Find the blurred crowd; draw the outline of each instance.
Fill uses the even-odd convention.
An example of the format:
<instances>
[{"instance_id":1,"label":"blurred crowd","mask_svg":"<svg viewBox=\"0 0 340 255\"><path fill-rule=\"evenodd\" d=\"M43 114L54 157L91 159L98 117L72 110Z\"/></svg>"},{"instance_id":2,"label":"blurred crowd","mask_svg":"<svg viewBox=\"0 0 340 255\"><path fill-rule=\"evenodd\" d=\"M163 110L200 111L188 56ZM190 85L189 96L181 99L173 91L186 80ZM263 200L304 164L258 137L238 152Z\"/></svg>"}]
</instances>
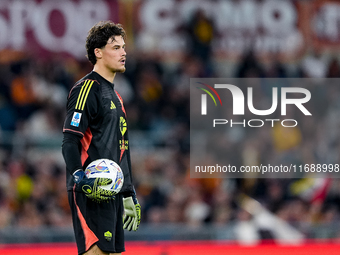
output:
<instances>
[{"instance_id":1,"label":"blurred crowd","mask_svg":"<svg viewBox=\"0 0 340 255\"><path fill-rule=\"evenodd\" d=\"M262 207L276 217L296 227L310 238L340 238L340 231L308 231L311 226L334 226L340 219L340 183L337 179L325 180L318 186L318 179L212 179L190 179L190 132L189 86L191 77L227 77L215 67L217 61L212 48L212 40L215 35L213 24L199 11L187 25L180 28L187 39L187 49L178 63L170 65L155 54L138 54L138 49L127 55L126 73L116 75L115 86L123 97L132 136L136 139L131 146L134 181L142 209L142 224L178 223L193 226L208 224L218 226L233 224L239 229L244 229L250 233L249 240L271 239L274 235L256 222L256 214L239 197L248 196L259 201ZM0 65L0 162L0 227L72 226L65 183L65 169L60 152L48 154L49 148L34 143L39 139L61 137L67 95L69 90L77 80L90 71L92 67L87 60L80 61L69 57L53 56L47 60L26 53ZM279 128L268 130L259 129L248 135L229 134L225 141L231 145L226 153L233 164L254 164L260 159L283 157L303 163L339 163L340 149L339 137L340 91L336 86L328 87L317 87L320 104L315 110L318 116L319 123L311 121L289 132ZM291 64L282 62L274 56L270 64L264 64L251 50L233 63L233 73L228 77L245 78L259 77L264 78L278 77L283 78L340 78L339 55L330 56L321 51L312 50L291 68ZM308 193L308 188L324 187L319 196ZM259 92L266 98L266 88L261 87ZM6 142L12 134L12 142Z\"/></svg>"}]
</instances>

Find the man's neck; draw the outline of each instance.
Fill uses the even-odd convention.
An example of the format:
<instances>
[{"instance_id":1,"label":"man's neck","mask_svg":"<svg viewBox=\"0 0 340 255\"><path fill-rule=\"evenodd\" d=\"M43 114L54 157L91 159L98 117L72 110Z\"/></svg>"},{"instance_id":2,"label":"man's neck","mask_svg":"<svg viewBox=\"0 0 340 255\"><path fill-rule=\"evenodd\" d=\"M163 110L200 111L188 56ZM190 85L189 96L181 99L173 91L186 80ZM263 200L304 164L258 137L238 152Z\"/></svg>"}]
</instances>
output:
<instances>
[{"instance_id":1,"label":"man's neck","mask_svg":"<svg viewBox=\"0 0 340 255\"><path fill-rule=\"evenodd\" d=\"M114 71L114 73L106 69L102 68L99 67L101 66L95 65L93 71L97 72L100 75L105 79L109 81L111 83L113 83L116 73Z\"/></svg>"}]
</instances>

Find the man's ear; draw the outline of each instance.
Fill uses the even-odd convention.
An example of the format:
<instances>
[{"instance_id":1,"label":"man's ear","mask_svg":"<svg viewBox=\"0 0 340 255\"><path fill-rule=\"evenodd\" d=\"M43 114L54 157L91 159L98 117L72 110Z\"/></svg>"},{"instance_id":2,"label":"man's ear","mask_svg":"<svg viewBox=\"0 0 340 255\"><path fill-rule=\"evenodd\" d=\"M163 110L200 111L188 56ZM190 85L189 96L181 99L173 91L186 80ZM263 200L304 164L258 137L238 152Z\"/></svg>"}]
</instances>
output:
<instances>
[{"instance_id":1,"label":"man's ear","mask_svg":"<svg viewBox=\"0 0 340 255\"><path fill-rule=\"evenodd\" d=\"M95 55L97 59L101 59L102 57L102 50L99 48L95 48L94 51Z\"/></svg>"}]
</instances>

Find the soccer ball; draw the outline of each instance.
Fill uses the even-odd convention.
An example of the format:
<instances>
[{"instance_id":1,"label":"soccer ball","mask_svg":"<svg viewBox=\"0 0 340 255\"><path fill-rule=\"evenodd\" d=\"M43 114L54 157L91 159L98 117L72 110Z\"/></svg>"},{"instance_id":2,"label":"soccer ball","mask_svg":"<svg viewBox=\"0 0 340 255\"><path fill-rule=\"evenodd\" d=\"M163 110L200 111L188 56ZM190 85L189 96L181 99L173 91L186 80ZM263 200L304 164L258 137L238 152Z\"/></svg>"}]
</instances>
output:
<instances>
[{"instance_id":1,"label":"soccer ball","mask_svg":"<svg viewBox=\"0 0 340 255\"><path fill-rule=\"evenodd\" d=\"M100 186L102 188L106 190L110 190L115 192L117 194L121 189L123 185L124 180L124 176L122 171L119 165L115 162L109 159L99 159L92 162L87 166L85 170L85 174L87 178L98 178L96 177L105 178L109 178L113 181L110 185Z\"/></svg>"}]
</instances>

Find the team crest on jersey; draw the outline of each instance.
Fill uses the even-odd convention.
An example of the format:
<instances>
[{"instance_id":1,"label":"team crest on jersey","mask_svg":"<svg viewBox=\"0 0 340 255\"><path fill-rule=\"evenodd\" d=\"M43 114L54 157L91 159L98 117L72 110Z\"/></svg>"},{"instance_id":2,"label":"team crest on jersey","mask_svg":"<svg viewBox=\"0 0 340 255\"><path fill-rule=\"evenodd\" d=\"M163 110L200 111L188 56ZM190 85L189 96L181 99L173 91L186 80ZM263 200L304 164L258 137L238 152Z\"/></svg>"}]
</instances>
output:
<instances>
[{"instance_id":1,"label":"team crest on jersey","mask_svg":"<svg viewBox=\"0 0 340 255\"><path fill-rule=\"evenodd\" d=\"M127 129L127 124L125 118L121 116L120 118L120 122L119 125L122 136L124 136L125 133Z\"/></svg>"},{"instance_id":2,"label":"team crest on jersey","mask_svg":"<svg viewBox=\"0 0 340 255\"><path fill-rule=\"evenodd\" d=\"M76 112L74 112L71 122L72 127L73 126L78 127L81 119L82 113Z\"/></svg>"},{"instance_id":3,"label":"team crest on jersey","mask_svg":"<svg viewBox=\"0 0 340 255\"><path fill-rule=\"evenodd\" d=\"M112 237L112 233L109 231L108 231L104 233L104 236L107 241L111 241Z\"/></svg>"}]
</instances>

